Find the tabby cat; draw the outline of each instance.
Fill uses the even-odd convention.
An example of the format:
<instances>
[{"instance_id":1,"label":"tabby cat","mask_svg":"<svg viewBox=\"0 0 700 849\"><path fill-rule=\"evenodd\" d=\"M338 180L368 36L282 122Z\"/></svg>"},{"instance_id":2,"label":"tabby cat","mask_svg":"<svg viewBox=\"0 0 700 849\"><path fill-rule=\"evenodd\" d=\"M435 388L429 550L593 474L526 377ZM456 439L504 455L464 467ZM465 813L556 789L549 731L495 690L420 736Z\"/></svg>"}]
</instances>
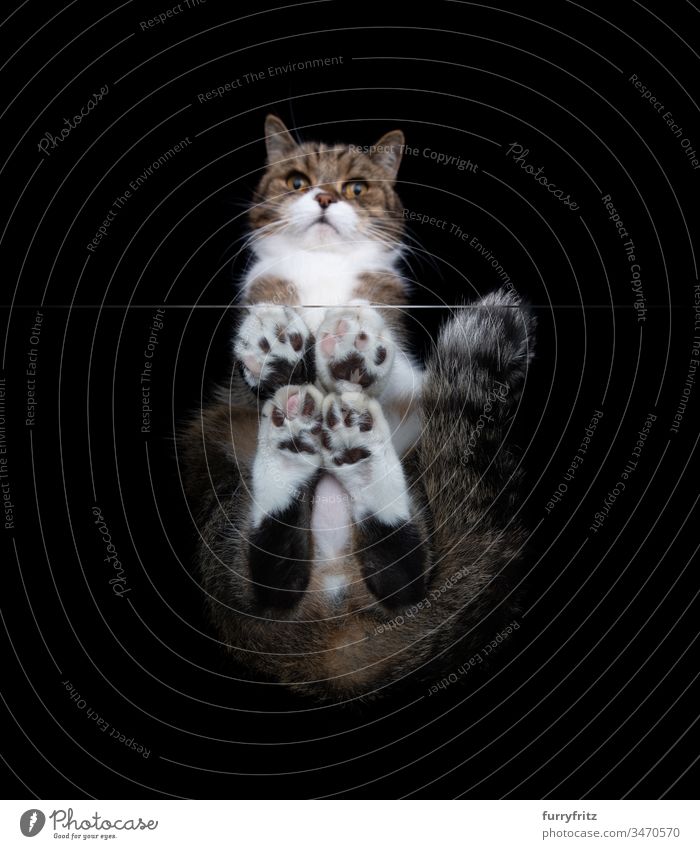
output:
<instances>
[{"instance_id":1,"label":"tabby cat","mask_svg":"<svg viewBox=\"0 0 700 849\"><path fill-rule=\"evenodd\" d=\"M269 115L265 123L267 162L250 213L253 261L242 283L243 314L233 335L231 380L179 436L187 493L199 530L199 565L211 616L225 646L252 677L279 682L321 698L343 700L379 695L400 681L424 678L426 665L440 657L446 666L489 641L512 608L513 569L525 536L514 516L520 472L512 451L505 445L509 422L522 391L533 344L533 319L513 291L499 290L468 308L456 309L441 330L424 368L408 350L402 309L409 301L401 271L403 216L395 185L404 139L400 131L389 132L370 148L296 142L280 119Z\"/></svg>"}]
</instances>

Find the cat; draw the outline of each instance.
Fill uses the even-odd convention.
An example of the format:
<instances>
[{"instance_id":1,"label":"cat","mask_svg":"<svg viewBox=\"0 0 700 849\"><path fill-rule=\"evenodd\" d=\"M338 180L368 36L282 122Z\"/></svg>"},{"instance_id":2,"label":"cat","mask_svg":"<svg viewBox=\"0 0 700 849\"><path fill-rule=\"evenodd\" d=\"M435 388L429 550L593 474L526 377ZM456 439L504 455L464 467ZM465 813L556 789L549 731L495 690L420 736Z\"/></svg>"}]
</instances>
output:
<instances>
[{"instance_id":1,"label":"cat","mask_svg":"<svg viewBox=\"0 0 700 849\"><path fill-rule=\"evenodd\" d=\"M198 560L210 614L224 646L254 679L272 680L320 699L347 700L375 698L403 680L422 681L428 664L440 657L445 665L486 644L512 610L514 573L526 533L515 518L521 469L506 439L509 422L521 395L534 345L534 319L513 290L500 289L468 308L455 309L446 321L424 366L410 353L403 314L411 293L402 275L403 217L396 182L405 138L400 130L389 132L370 148L297 142L280 119L270 114L265 121L267 163L250 210L252 261L240 288L244 310L233 335L231 379L179 436L187 497L199 531Z\"/></svg>"}]
</instances>

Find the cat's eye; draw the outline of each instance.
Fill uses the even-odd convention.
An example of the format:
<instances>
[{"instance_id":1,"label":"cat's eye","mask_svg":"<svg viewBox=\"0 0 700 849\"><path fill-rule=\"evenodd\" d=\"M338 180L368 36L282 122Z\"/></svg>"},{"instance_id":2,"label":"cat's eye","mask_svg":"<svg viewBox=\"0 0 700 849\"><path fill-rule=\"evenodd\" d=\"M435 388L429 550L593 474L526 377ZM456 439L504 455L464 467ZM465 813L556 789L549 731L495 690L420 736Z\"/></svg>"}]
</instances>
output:
<instances>
[{"instance_id":1,"label":"cat's eye","mask_svg":"<svg viewBox=\"0 0 700 849\"><path fill-rule=\"evenodd\" d=\"M343 193L346 198L351 199L355 199L361 197L368 189L368 185L365 181L356 180L354 181L349 181L343 185Z\"/></svg>"},{"instance_id":2,"label":"cat's eye","mask_svg":"<svg viewBox=\"0 0 700 849\"><path fill-rule=\"evenodd\" d=\"M287 178L286 183L288 188L295 191L299 191L308 188L310 184L309 180L306 176L299 172L292 172Z\"/></svg>"}]
</instances>

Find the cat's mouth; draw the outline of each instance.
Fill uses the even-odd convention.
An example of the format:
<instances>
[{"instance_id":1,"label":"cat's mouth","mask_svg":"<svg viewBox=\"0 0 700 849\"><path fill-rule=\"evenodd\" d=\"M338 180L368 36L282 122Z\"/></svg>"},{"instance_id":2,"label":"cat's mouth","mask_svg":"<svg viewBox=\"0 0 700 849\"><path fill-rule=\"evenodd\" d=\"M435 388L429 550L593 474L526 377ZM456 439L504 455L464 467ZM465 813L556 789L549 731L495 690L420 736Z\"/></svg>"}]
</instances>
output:
<instances>
[{"instance_id":1,"label":"cat's mouth","mask_svg":"<svg viewBox=\"0 0 700 849\"><path fill-rule=\"evenodd\" d=\"M322 229L329 228L337 233L339 232L335 226L329 221L325 215L321 215L310 225L308 229L315 227L319 227Z\"/></svg>"}]
</instances>

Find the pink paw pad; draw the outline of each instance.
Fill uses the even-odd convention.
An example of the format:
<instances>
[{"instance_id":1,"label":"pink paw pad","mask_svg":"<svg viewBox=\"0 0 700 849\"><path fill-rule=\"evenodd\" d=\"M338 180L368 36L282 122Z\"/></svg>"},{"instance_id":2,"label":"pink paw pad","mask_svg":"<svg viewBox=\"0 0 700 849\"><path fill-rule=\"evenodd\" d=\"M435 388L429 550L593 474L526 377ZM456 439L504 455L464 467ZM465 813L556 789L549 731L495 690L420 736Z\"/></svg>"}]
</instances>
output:
<instances>
[{"instance_id":1,"label":"pink paw pad","mask_svg":"<svg viewBox=\"0 0 700 849\"><path fill-rule=\"evenodd\" d=\"M320 345L322 353L328 357L332 356L335 350L336 344L343 335L349 331L349 325L347 321L341 319L337 323L333 333L326 332L323 336Z\"/></svg>"},{"instance_id":2,"label":"pink paw pad","mask_svg":"<svg viewBox=\"0 0 700 849\"><path fill-rule=\"evenodd\" d=\"M287 400L286 405L286 412L289 417L294 417L298 413L300 397L298 393L290 394Z\"/></svg>"},{"instance_id":3,"label":"pink paw pad","mask_svg":"<svg viewBox=\"0 0 700 849\"><path fill-rule=\"evenodd\" d=\"M328 357L332 356L333 352L334 352L337 340L335 336L333 336L329 333L325 333L322 338L320 345L322 353Z\"/></svg>"},{"instance_id":4,"label":"pink paw pad","mask_svg":"<svg viewBox=\"0 0 700 849\"><path fill-rule=\"evenodd\" d=\"M244 364L255 377L259 376L262 370L262 366L253 355L246 355L243 359Z\"/></svg>"},{"instance_id":5,"label":"pink paw pad","mask_svg":"<svg viewBox=\"0 0 700 849\"><path fill-rule=\"evenodd\" d=\"M355 338L354 346L358 350L366 350L370 344L370 340L368 334L364 332L359 332Z\"/></svg>"}]
</instances>

